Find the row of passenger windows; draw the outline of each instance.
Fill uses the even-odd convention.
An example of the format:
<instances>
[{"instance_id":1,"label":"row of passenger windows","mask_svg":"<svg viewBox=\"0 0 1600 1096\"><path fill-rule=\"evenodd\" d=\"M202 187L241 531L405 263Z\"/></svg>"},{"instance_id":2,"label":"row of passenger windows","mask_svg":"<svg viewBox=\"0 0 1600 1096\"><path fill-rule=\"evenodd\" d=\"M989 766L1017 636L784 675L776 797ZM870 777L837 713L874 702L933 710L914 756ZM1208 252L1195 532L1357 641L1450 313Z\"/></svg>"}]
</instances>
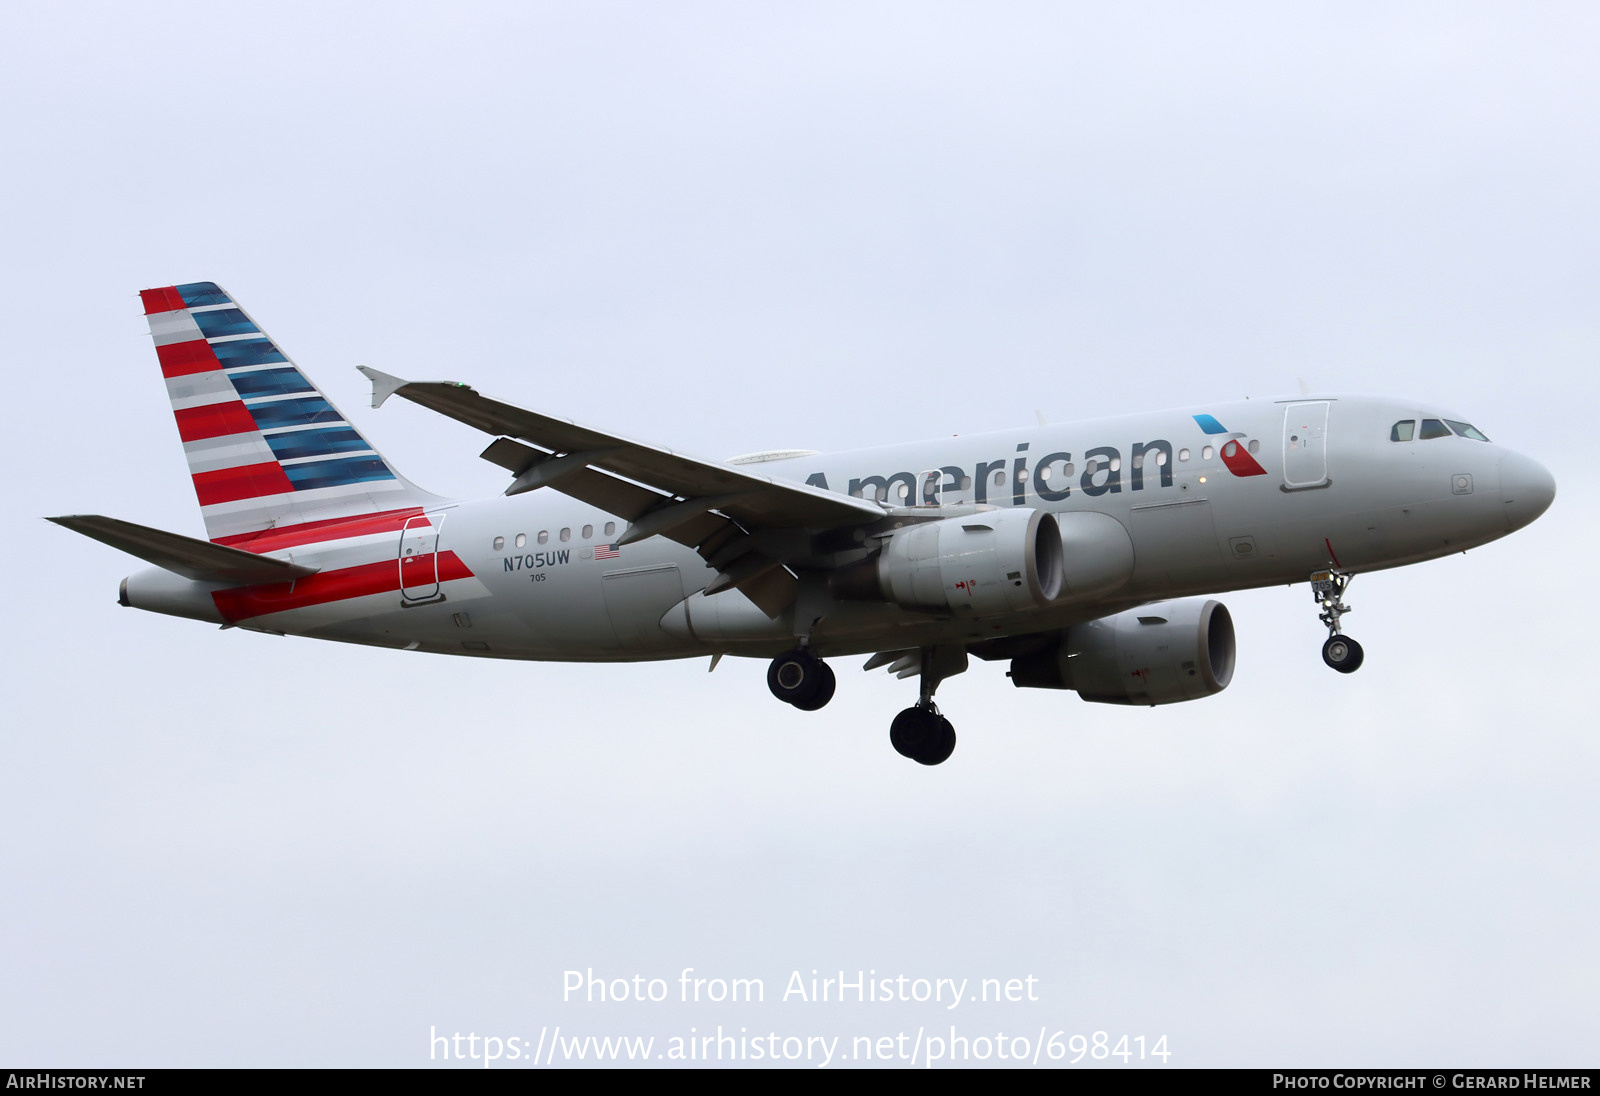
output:
<instances>
[{"instance_id":1,"label":"row of passenger windows","mask_svg":"<svg viewBox=\"0 0 1600 1096\"><path fill-rule=\"evenodd\" d=\"M1074 462L1046 464L1038 469L1039 480L1047 482L1058 476L1070 480L1078 471ZM1085 469L1091 476L1103 471L1120 472L1123 459L1115 457L1106 462L1096 458L1086 464ZM1168 463L1168 454L1163 450L1157 450L1150 455L1152 466L1163 467ZM972 488L972 477L964 474L957 485L942 488L951 491L966 491ZM992 481L994 487L1004 487L1008 479L1007 473L1002 470L993 472ZM1025 483L1035 470L1024 467L1014 472L1017 483ZM909 496L909 486L903 481L894 486L894 492L901 500ZM1146 454L1142 453L1131 457L1131 468L1142 469L1146 462ZM1215 458L1215 448L1208 445L1201 448L1200 459L1209 461ZM888 488L876 488L874 493L866 497L887 502ZM1190 448L1181 448L1176 456L1179 462L1188 462L1192 456ZM942 484L946 478L942 473L929 472L921 482L927 485L936 474ZM1260 446L1259 440L1251 439L1247 446L1250 453L1258 453Z\"/></svg>"},{"instance_id":2,"label":"row of passenger windows","mask_svg":"<svg viewBox=\"0 0 1600 1096\"><path fill-rule=\"evenodd\" d=\"M1088 462L1085 469L1091 476L1107 468L1112 472L1121 471L1121 457L1113 457L1108 463L1095 459ZM1073 477L1077 470L1074 463L1068 461L1060 468L1060 475L1067 480ZM1157 449L1152 455L1155 467L1165 466L1168 461L1167 452ZM1056 472L1054 464L1039 469L1040 480L1049 481ZM1002 488L1008 479L1004 470L993 473L993 486ZM1201 449L1200 459L1209 461L1215 458L1214 448L1208 444ZM964 475L955 490L966 491L972 487L972 477ZM1191 460L1191 449L1181 448L1176 456L1179 463ZM1028 468L1023 468L1014 473L1018 482L1025 482L1032 473ZM1131 457L1132 468L1143 468L1145 461L1145 453ZM559 529L559 542L571 541L572 528ZM615 534L616 522L607 522L602 533L608 538ZM909 487L902 481L895 489L900 498L905 498L909 493ZM1259 439L1251 439L1246 446L1251 454L1258 453L1260 445ZM527 534L517 534L513 543L518 549L526 546ZM549 543L550 532L542 529L537 535L537 544ZM592 539L594 526L584 525L581 531L581 539ZM504 550L506 537L494 538L494 551ZM1462 435L1488 440L1475 432ZM881 489L876 492L880 499L885 498L886 490ZM1401 426L1411 426L1409 422L1395 425L1398 432ZM1409 440L1409 433L1405 439L1396 436L1395 440ZM1452 424L1470 430L1465 424Z\"/></svg>"},{"instance_id":3,"label":"row of passenger windows","mask_svg":"<svg viewBox=\"0 0 1600 1096\"><path fill-rule=\"evenodd\" d=\"M564 526L557 533L557 540L562 543L571 542L573 535L573 528ZM591 540L594 535L595 526L590 523L581 527L579 534L581 540ZM549 543L552 533L548 530L541 530L536 535L536 543L541 545ZM513 543L516 548L524 548L528 542L528 534L520 533L515 535ZM605 522L603 529L603 536L609 538L616 534L616 522ZM493 541L493 551L504 551L506 544L506 536L496 536Z\"/></svg>"},{"instance_id":4,"label":"row of passenger windows","mask_svg":"<svg viewBox=\"0 0 1600 1096\"><path fill-rule=\"evenodd\" d=\"M1470 424L1453 420L1445 420L1428 418L1421 420L1420 440L1431 440L1456 435L1473 440L1488 442L1489 440L1483 433ZM1417 420L1407 419L1395 423L1391 430L1391 442L1410 442L1417 436Z\"/></svg>"}]
</instances>

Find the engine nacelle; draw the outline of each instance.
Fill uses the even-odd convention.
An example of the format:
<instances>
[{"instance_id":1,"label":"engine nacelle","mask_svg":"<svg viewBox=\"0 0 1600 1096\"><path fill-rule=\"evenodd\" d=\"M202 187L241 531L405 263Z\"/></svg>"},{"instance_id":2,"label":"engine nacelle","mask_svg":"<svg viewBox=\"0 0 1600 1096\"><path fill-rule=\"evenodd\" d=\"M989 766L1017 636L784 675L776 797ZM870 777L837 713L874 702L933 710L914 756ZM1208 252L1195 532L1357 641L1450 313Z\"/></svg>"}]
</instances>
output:
<instances>
[{"instance_id":1,"label":"engine nacelle","mask_svg":"<svg viewBox=\"0 0 1600 1096\"><path fill-rule=\"evenodd\" d=\"M1135 554L1132 541L1124 525L1113 516L1091 511L1071 511L1056 515L1063 545L1063 598L1076 601L1102 596L1126 585L1134 574Z\"/></svg>"},{"instance_id":2,"label":"engine nacelle","mask_svg":"<svg viewBox=\"0 0 1600 1096\"><path fill-rule=\"evenodd\" d=\"M1063 586L1062 539L1054 516L1031 508L1007 508L917 524L893 533L877 556L835 576L832 586L836 596L883 599L912 610L984 617L1027 611L1047 604L1060 595Z\"/></svg>"},{"instance_id":3,"label":"engine nacelle","mask_svg":"<svg viewBox=\"0 0 1600 1096\"><path fill-rule=\"evenodd\" d=\"M1013 660L1010 677L1017 687L1072 689L1089 702L1152 705L1190 700L1219 693L1230 683L1236 660L1235 633L1229 612L1221 602L1194 598L1153 604L1069 628L1048 648Z\"/></svg>"}]
</instances>

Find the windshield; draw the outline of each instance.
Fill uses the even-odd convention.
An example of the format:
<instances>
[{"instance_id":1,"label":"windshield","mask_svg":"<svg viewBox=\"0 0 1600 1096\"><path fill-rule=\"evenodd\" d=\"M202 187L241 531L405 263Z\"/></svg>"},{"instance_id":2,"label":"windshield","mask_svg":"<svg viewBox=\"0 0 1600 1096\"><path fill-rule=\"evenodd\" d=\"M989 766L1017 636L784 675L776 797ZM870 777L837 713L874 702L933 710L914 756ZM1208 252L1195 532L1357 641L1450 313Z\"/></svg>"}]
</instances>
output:
<instances>
[{"instance_id":1,"label":"windshield","mask_svg":"<svg viewBox=\"0 0 1600 1096\"><path fill-rule=\"evenodd\" d=\"M1474 440L1488 442L1489 440L1483 433L1470 424L1453 420L1443 420L1457 435Z\"/></svg>"}]
</instances>

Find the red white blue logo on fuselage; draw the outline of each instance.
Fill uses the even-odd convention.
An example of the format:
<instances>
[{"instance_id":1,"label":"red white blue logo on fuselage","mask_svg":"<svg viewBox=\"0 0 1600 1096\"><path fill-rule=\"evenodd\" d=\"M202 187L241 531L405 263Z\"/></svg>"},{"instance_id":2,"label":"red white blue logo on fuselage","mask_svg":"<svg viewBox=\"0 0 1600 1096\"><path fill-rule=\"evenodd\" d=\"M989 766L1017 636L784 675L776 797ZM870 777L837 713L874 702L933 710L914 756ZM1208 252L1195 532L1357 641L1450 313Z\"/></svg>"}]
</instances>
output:
<instances>
[{"instance_id":1,"label":"red white blue logo on fuselage","mask_svg":"<svg viewBox=\"0 0 1600 1096\"><path fill-rule=\"evenodd\" d=\"M1230 432L1213 416L1206 414L1197 414L1192 416L1203 431L1220 442L1220 455L1224 464L1233 475L1241 477L1267 474L1265 469L1248 450L1246 444L1240 444L1247 436L1242 432Z\"/></svg>"}]
</instances>

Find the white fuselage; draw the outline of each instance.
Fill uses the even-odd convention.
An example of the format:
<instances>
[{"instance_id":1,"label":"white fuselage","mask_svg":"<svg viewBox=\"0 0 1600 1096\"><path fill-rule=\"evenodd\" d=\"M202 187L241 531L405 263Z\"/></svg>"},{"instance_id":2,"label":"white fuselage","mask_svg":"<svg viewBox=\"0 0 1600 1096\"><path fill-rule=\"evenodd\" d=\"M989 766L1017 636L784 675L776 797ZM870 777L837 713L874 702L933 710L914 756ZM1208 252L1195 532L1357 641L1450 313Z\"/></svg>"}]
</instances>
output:
<instances>
[{"instance_id":1,"label":"white fuselage","mask_svg":"<svg viewBox=\"0 0 1600 1096\"><path fill-rule=\"evenodd\" d=\"M787 459L759 465L760 473L883 502L886 531L929 506L1037 507L1059 516L1091 512L1116 520L1132 545L1126 573L1097 579L1093 595L1065 597L1041 609L978 621L910 611L883 602L838 600L802 573L802 603L820 620L808 635L822 656L914 647L1058 629L1153 600L1302 581L1321 567L1359 572L1418 562L1487 543L1532 520L1549 501L1528 502L1550 478L1537 464L1501 446L1456 435L1428 440L1391 441L1394 423L1442 415L1422 407L1366 397L1304 397L1154 413ZM271 552L321 570L310 581L336 594L317 601L215 600L215 588L155 570L131 577L123 595L127 604L269 631L441 653L538 660L631 661L724 652L768 656L794 645L794 609L770 620L735 590L691 600L716 574L694 550L658 536L613 549L628 523L546 488L516 496L446 504L428 511L436 545L392 530ZM334 577L404 563L413 554L403 589L364 594L354 580L340 591ZM1067 576L1103 568L1105 551L1092 544L1077 557L1067 543Z\"/></svg>"}]
</instances>

